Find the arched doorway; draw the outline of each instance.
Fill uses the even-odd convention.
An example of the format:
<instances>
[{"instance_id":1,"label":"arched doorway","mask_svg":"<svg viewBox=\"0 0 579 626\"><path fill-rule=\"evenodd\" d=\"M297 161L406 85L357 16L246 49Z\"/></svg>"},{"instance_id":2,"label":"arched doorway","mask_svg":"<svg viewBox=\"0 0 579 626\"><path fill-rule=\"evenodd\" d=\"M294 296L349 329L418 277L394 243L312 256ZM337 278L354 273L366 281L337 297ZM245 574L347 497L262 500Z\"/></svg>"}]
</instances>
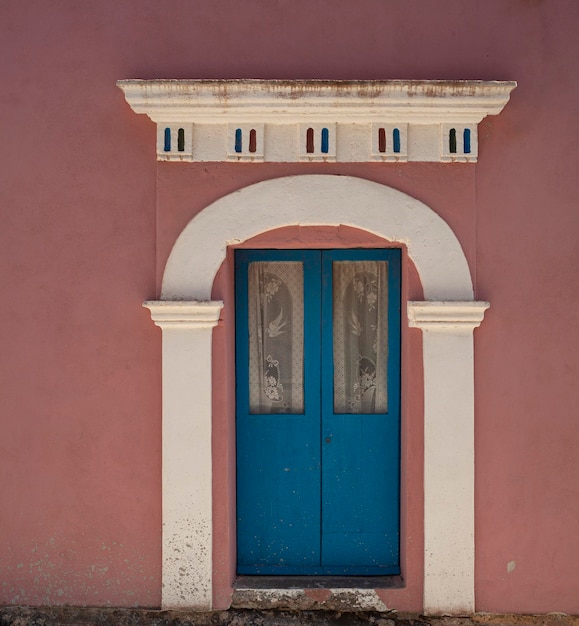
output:
<instances>
[{"instance_id":1,"label":"arched doorway","mask_svg":"<svg viewBox=\"0 0 579 626\"><path fill-rule=\"evenodd\" d=\"M214 277L226 254L228 243L243 241L259 233L286 225L344 224L360 228L405 245L421 279L426 300L407 304L410 325L423 329L425 420L425 521L424 610L430 612L473 612L474 606L474 432L473 329L479 325L489 303L474 302L471 275L461 245L448 225L431 209L412 197L385 186L353 177L305 175L266 181L240 190L213 203L190 221L176 242L166 267L160 301L146 303L156 324L163 328L163 526L163 607L212 608L211 399L211 328L216 324L222 303L209 301Z\"/></svg>"}]
</instances>

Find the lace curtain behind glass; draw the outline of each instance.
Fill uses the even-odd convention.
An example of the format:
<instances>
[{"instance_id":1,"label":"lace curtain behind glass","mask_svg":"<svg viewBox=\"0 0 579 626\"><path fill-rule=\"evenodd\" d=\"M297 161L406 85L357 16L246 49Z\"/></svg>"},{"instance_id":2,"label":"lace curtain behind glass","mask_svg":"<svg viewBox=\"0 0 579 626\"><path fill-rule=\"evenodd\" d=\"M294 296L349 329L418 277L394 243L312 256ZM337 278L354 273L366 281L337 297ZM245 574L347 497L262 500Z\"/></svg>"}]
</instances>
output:
<instances>
[{"instance_id":1,"label":"lace curtain behind glass","mask_svg":"<svg viewBox=\"0 0 579 626\"><path fill-rule=\"evenodd\" d=\"M333 295L334 409L336 413L385 413L387 409L388 291L388 263L384 261L339 261L333 263Z\"/></svg>"},{"instance_id":2,"label":"lace curtain behind glass","mask_svg":"<svg viewBox=\"0 0 579 626\"><path fill-rule=\"evenodd\" d=\"M303 413L303 327L304 323L303 284L303 265L299 262L254 262L249 265L248 281L249 295L249 366L250 410L251 414L274 413Z\"/></svg>"}]
</instances>

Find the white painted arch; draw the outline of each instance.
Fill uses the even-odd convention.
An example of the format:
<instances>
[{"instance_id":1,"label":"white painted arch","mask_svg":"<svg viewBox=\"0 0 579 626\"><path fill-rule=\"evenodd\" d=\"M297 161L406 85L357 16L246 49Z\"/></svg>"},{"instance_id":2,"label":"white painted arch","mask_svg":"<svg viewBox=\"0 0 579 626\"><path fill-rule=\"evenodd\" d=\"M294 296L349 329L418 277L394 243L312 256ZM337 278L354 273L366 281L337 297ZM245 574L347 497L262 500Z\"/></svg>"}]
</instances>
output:
<instances>
[{"instance_id":1,"label":"white painted arch","mask_svg":"<svg viewBox=\"0 0 579 626\"><path fill-rule=\"evenodd\" d=\"M346 176L324 175L302 175L265 181L244 188L216 201L191 220L177 239L166 266L162 289L162 300L184 299L209 300L215 274L224 259L228 243L244 241L260 233L286 225L348 225L369 231L389 240L404 243L419 273L427 300L473 300L473 291L469 268L460 243L446 222L425 204L399 191L368 180Z\"/></svg>"},{"instance_id":2,"label":"white painted arch","mask_svg":"<svg viewBox=\"0 0 579 626\"><path fill-rule=\"evenodd\" d=\"M474 302L471 275L460 243L446 222L425 204L403 193L375 182L347 176L307 175L268 180L242 189L215 201L190 221L176 241L164 273L161 301L144 303L163 332L163 608L212 609L211 396L211 329L217 322L222 303L210 302L211 288L229 244L242 242L262 232L289 225L347 225L369 231L389 240L405 244L421 278L426 302L408 303L410 324L423 330L425 421L425 536L424 613L470 613L474 611L474 401L473 331L481 322L488 303Z\"/></svg>"}]
</instances>

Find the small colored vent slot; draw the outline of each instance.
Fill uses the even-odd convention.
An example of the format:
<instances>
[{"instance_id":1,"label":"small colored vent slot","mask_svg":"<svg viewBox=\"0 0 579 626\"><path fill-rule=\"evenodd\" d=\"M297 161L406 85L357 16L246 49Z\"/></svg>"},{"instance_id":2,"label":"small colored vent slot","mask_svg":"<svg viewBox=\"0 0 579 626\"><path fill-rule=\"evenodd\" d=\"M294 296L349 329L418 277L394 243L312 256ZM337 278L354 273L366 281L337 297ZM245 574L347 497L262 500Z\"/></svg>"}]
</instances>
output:
<instances>
[{"instance_id":1,"label":"small colored vent slot","mask_svg":"<svg viewBox=\"0 0 579 626\"><path fill-rule=\"evenodd\" d=\"M449 151L452 155L453 154L457 152L457 150L456 129L452 128L449 133Z\"/></svg>"},{"instance_id":2,"label":"small colored vent slot","mask_svg":"<svg viewBox=\"0 0 579 626\"><path fill-rule=\"evenodd\" d=\"M250 130L249 139L249 152L251 153L255 153L256 151L256 132L255 128Z\"/></svg>"},{"instance_id":3,"label":"small colored vent slot","mask_svg":"<svg viewBox=\"0 0 579 626\"><path fill-rule=\"evenodd\" d=\"M321 132L321 152L326 155L329 151L329 131L327 128L323 128Z\"/></svg>"},{"instance_id":4,"label":"small colored vent slot","mask_svg":"<svg viewBox=\"0 0 579 626\"><path fill-rule=\"evenodd\" d=\"M314 152L314 132L313 128L308 128L306 134L306 152L309 154Z\"/></svg>"},{"instance_id":5,"label":"small colored vent slot","mask_svg":"<svg viewBox=\"0 0 579 626\"><path fill-rule=\"evenodd\" d=\"M400 131L397 127L393 131L393 152L396 153L400 153L401 149L400 135Z\"/></svg>"},{"instance_id":6,"label":"small colored vent slot","mask_svg":"<svg viewBox=\"0 0 579 626\"><path fill-rule=\"evenodd\" d=\"M471 133L470 129L464 129L463 134L463 141L464 153L466 154L470 154L471 152Z\"/></svg>"},{"instance_id":7,"label":"small colored vent slot","mask_svg":"<svg viewBox=\"0 0 579 626\"><path fill-rule=\"evenodd\" d=\"M182 128L178 129L178 151L182 153L185 149L185 137L184 130L185 129Z\"/></svg>"},{"instance_id":8,"label":"small colored vent slot","mask_svg":"<svg viewBox=\"0 0 579 626\"><path fill-rule=\"evenodd\" d=\"M379 128L378 133L378 148L380 153L385 153L386 151L386 132L384 128Z\"/></svg>"},{"instance_id":9,"label":"small colored vent slot","mask_svg":"<svg viewBox=\"0 0 579 626\"><path fill-rule=\"evenodd\" d=\"M164 135L164 151L166 152L170 152L171 150L171 132L170 128L165 128Z\"/></svg>"},{"instance_id":10,"label":"small colored vent slot","mask_svg":"<svg viewBox=\"0 0 579 626\"><path fill-rule=\"evenodd\" d=\"M238 128L235 132L235 148L234 148L236 153L241 153L242 151L242 130Z\"/></svg>"}]
</instances>

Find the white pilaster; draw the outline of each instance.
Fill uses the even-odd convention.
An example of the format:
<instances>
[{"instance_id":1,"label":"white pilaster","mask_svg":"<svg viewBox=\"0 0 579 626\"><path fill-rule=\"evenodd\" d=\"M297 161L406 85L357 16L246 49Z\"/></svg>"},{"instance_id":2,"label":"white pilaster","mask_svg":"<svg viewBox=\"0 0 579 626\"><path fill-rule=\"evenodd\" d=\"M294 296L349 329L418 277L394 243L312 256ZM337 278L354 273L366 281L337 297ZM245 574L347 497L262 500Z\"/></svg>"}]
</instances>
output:
<instances>
[{"instance_id":1,"label":"white pilaster","mask_svg":"<svg viewBox=\"0 0 579 626\"><path fill-rule=\"evenodd\" d=\"M489 302L408 302L409 325L423 330L425 450L424 454L425 536L424 613L429 614L443 613L458 614L469 614L475 611L474 584L474 366L473 331L481 322Z\"/></svg>"},{"instance_id":2,"label":"white pilaster","mask_svg":"<svg viewBox=\"0 0 579 626\"><path fill-rule=\"evenodd\" d=\"M212 489L211 408L212 398L211 353L212 329L217 323L223 302L167 301L147 301L142 305L150 310L152 319L162 330L163 423L162 427L163 519L163 579L162 608L193 608L199 610L210 610L212 606Z\"/></svg>"}]
</instances>

